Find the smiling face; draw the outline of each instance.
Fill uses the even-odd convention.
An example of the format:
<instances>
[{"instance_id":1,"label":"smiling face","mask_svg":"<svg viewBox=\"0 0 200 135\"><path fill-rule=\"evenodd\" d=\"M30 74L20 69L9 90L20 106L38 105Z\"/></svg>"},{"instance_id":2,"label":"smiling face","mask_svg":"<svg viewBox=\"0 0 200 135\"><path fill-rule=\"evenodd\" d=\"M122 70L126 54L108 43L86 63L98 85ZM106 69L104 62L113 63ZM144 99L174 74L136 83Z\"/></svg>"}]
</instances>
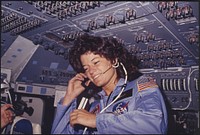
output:
<instances>
[{"instance_id":1,"label":"smiling face","mask_svg":"<svg viewBox=\"0 0 200 135\"><path fill-rule=\"evenodd\" d=\"M81 55L80 59L82 64L85 71L85 73L90 80L97 86L103 87L105 89L115 89L112 87L115 87L117 79L117 76L116 69L112 67L112 65L111 61L110 61L105 58L100 56L100 55L92 53L93 52L88 52L82 55Z\"/></svg>"}]
</instances>

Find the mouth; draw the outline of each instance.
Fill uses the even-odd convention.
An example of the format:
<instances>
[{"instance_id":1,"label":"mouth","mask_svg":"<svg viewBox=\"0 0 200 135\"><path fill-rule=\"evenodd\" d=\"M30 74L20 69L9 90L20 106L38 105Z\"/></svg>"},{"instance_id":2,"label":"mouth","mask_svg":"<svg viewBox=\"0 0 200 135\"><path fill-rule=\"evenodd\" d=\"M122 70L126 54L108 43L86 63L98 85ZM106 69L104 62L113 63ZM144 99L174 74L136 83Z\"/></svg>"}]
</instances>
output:
<instances>
[{"instance_id":1,"label":"mouth","mask_svg":"<svg viewBox=\"0 0 200 135\"><path fill-rule=\"evenodd\" d=\"M101 74L99 74L95 76L94 75L93 80L97 79L100 75Z\"/></svg>"}]
</instances>

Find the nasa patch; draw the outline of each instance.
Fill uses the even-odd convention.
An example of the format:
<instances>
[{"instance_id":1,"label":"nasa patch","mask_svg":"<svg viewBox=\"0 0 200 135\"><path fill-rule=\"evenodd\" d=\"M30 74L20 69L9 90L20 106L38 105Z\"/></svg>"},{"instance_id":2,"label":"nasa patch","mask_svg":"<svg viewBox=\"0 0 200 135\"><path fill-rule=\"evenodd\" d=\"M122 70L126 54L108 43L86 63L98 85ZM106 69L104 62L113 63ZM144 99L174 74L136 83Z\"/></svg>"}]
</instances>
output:
<instances>
[{"instance_id":1,"label":"nasa patch","mask_svg":"<svg viewBox=\"0 0 200 135\"><path fill-rule=\"evenodd\" d=\"M130 102L121 102L117 103L115 106L114 104L113 111L114 113L119 115L125 113L123 112L128 112L128 103Z\"/></svg>"}]
</instances>

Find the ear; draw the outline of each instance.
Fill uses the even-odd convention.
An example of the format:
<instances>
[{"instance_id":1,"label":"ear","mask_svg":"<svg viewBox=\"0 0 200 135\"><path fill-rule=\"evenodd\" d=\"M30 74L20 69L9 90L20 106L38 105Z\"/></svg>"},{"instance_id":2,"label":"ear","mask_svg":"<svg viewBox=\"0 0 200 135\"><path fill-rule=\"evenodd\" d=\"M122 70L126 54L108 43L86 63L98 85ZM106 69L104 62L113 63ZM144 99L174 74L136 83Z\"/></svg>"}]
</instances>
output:
<instances>
[{"instance_id":1,"label":"ear","mask_svg":"<svg viewBox=\"0 0 200 135\"><path fill-rule=\"evenodd\" d=\"M115 58L115 60L113 62L114 65L117 65L118 61L118 58Z\"/></svg>"},{"instance_id":2,"label":"ear","mask_svg":"<svg viewBox=\"0 0 200 135\"><path fill-rule=\"evenodd\" d=\"M119 66L119 62L117 58L116 58L112 66L114 68L120 67Z\"/></svg>"}]
</instances>

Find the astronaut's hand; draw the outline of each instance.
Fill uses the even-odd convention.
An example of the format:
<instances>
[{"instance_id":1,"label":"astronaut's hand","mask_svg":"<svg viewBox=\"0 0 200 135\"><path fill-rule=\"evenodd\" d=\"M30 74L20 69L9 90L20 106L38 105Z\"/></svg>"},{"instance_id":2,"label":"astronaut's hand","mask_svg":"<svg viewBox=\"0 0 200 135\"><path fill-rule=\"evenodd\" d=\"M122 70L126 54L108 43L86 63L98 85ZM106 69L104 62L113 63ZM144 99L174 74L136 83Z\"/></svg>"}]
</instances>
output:
<instances>
[{"instance_id":1,"label":"astronaut's hand","mask_svg":"<svg viewBox=\"0 0 200 135\"><path fill-rule=\"evenodd\" d=\"M71 79L68 83L68 85L65 96L64 95L63 105L69 105L67 104L71 103L72 100L76 98L79 94L85 90L84 85L83 87L82 82L88 77L84 74L82 73L78 73L80 74L77 74L72 78ZM89 81L88 82L89 84Z\"/></svg>"},{"instance_id":2,"label":"astronaut's hand","mask_svg":"<svg viewBox=\"0 0 200 135\"><path fill-rule=\"evenodd\" d=\"M83 109L78 109L74 110L72 113L71 111L70 118L70 124L73 128L75 124L80 124L88 127L95 128L96 128L96 114L91 113Z\"/></svg>"},{"instance_id":3,"label":"astronaut's hand","mask_svg":"<svg viewBox=\"0 0 200 135\"><path fill-rule=\"evenodd\" d=\"M3 104L5 105L1 106L1 128L3 128L7 125L12 122L14 117L13 118L14 114L13 111L10 111L12 110L8 108L12 108L12 105L10 104Z\"/></svg>"}]
</instances>

